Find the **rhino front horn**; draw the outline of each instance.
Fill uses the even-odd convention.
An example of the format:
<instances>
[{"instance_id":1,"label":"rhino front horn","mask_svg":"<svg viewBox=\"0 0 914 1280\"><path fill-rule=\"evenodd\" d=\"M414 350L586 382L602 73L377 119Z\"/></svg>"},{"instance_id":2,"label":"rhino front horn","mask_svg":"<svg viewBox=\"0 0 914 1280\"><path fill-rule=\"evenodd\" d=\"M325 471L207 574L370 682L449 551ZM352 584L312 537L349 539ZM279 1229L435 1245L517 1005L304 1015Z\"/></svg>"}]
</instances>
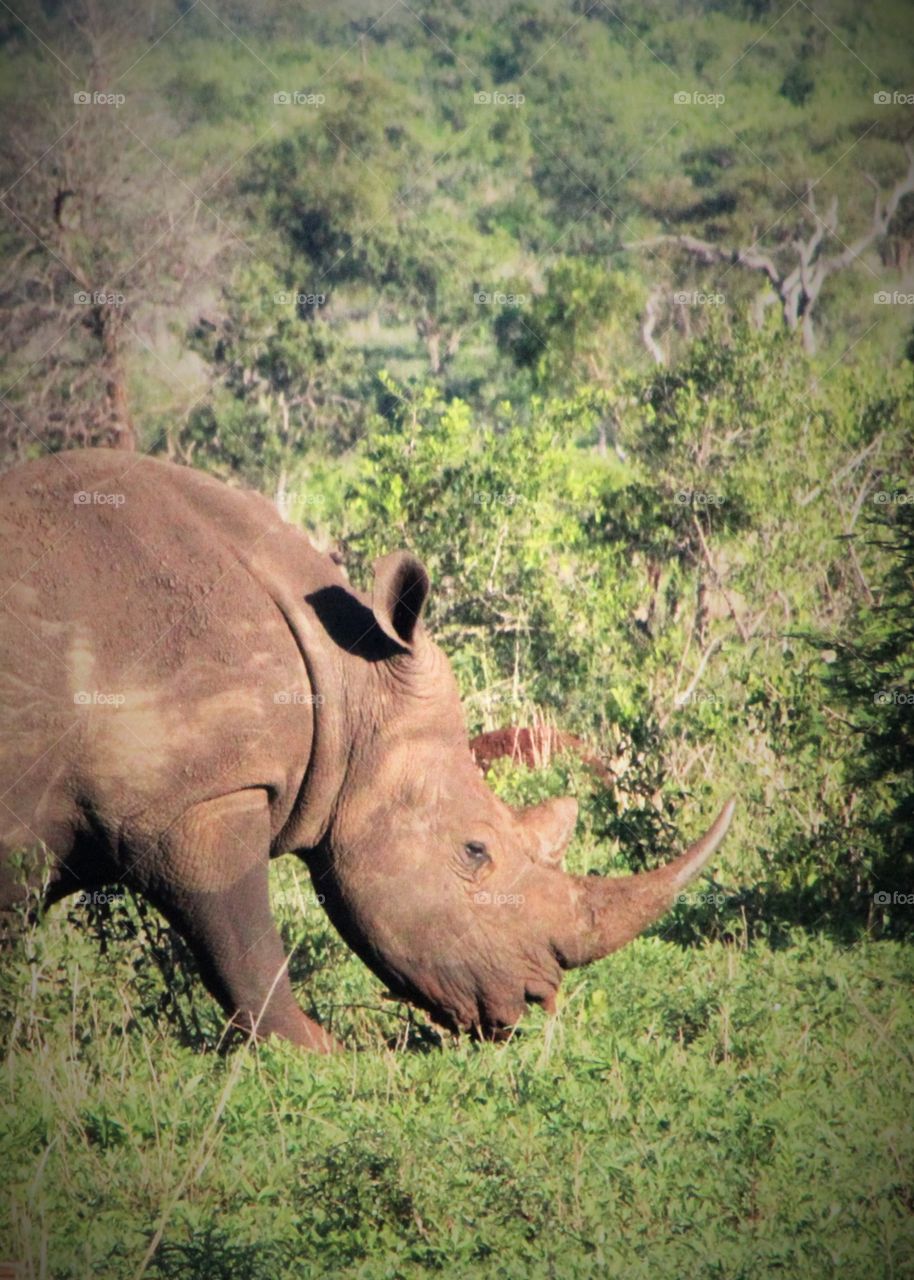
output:
<instances>
[{"instance_id":1,"label":"rhino front horn","mask_svg":"<svg viewBox=\"0 0 914 1280\"><path fill-rule=\"evenodd\" d=\"M729 827L735 807L732 797L724 806L711 828L682 854L667 865L648 872L622 877L573 876L571 937L555 944L563 968L571 968L588 964L619 949L638 935L668 910L684 887L700 873L722 841Z\"/></svg>"}]
</instances>

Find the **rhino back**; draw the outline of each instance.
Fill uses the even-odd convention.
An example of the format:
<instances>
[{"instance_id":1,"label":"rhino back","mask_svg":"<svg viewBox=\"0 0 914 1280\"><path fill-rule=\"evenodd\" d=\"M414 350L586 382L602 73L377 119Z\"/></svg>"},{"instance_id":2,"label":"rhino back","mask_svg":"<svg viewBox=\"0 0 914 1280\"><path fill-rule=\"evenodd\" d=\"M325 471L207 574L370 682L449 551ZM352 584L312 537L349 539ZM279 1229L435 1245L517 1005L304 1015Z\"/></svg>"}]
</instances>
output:
<instances>
[{"instance_id":1,"label":"rhino back","mask_svg":"<svg viewBox=\"0 0 914 1280\"><path fill-rule=\"evenodd\" d=\"M0 767L7 795L0 833L6 845L42 839L63 855L70 831L88 816L117 843L136 835L149 839L198 801L242 787L264 786L273 798L276 831L283 825L308 763L313 721L308 680L300 647L256 567L263 564L297 596L325 585L335 573L333 565L279 518L269 502L193 471L145 458L100 450L69 453L31 463L0 478L0 518L4 550L0 614Z\"/></svg>"}]
</instances>

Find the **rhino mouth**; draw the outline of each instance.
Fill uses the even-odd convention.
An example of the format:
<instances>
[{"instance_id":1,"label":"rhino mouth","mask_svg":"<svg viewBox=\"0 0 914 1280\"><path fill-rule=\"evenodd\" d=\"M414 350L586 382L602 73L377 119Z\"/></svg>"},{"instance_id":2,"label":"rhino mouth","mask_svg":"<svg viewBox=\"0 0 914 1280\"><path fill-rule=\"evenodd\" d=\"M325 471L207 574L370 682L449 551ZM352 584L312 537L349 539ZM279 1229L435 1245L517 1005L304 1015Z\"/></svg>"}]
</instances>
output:
<instances>
[{"instance_id":1,"label":"rhino mouth","mask_svg":"<svg viewBox=\"0 0 914 1280\"><path fill-rule=\"evenodd\" d=\"M412 1004L422 1008L436 1025L454 1034L466 1033L476 1042L502 1042L512 1037L523 1019L527 1006L536 1005L552 1013L555 1008L555 990L546 991L538 987L534 990L526 990L515 998L509 996L503 991L496 1000L482 996L464 1005L440 1004L419 993L409 998Z\"/></svg>"},{"instance_id":2,"label":"rhino mouth","mask_svg":"<svg viewBox=\"0 0 914 1280\"><path fill-rule=\"evenodd\" d=\"M472 1040L478 1042L499 1042L510 1039L522 1017L522 1013L513 1019L508 1020L488 1014L483 1008L479 1008L474 1014L464 1013L441 1007L433 1007L426 1002L421 1006L435 1025L455 1035L463 1033L469 1035Z\"/></svg>"},{"instance_id":3,"label":"rhino mouth","mask_svg":"<svg viewBox=\"0 0 914 1280\"><path fill-rule=\"evenodd\" d=\"M479 1012L467 1003L451 1000L436 993L432 994L402 975L389 972L383 973L376 971L387 986L387 998L407 1003L427 1014L434 1025L452 1035L457 1035L463 1032L471 1032L480 1020Z\"/></svg>"},{"instance_id":4,"label":"rhino mouth","mask_svg":"<svg viewBox=\"0 0 914 1280\"><path fill-rule=\"evenodd\" d=\"M502 1041L510 1037L523 1017L526 1004L538 1003L549 1006L549 996L528 995L515 1001L502 995L496 1000L482 996L456 999L440 992L437 983L434 991L426 990L399 975L386 974L383 979L386 983L388 998L406 1002L423 1011L437 1027L453 1035L467 1034L475 1041Z\"/></svg>"}]
</instances>

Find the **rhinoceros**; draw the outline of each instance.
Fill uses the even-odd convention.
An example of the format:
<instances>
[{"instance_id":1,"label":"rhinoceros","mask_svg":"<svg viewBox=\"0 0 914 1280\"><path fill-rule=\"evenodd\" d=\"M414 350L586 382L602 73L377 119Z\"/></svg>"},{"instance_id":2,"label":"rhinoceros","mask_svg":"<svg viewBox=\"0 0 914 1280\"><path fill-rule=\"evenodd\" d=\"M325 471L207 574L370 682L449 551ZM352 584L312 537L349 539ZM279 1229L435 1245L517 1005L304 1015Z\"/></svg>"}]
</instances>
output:
<instances>
[{"instance_id":1,"label":"rhinoceros","mask_svg":"<svg viewBox=\"0 0 914 1280\"><path fill-rule=\"evenodd\" d=\"M255 1037L277 1035L313 1051L340 1047L295 1001L268 896L269 860L286 851L302 857L334 927L395 997L415 1004L445 1029L498 1039L513 1029L531 1001L552 1011L563 971L595 961L625 944L661 915L712 855L731 821L732 800L704 836L668 865L638 875L605 878L567 874L561 863L578 814L572 797L514 809L490 792L471 756L455 677L422 621L431 581L421 561L405 550L378 559L369 593L354 589L338 565L277 513L270 501L193 469L121 452L88 449L31 461L0 478L0 519L3 533L0 760L2 764L0 907L7 913L26 893L19 850L36 846L48 857L42 888L47 903L120 882L154 903L194 952L204 981L234 1026Z\"/></svg>"},{"instance_id":2,"label":"rhinoceros","mask_svg":"<svg viewBox=\"0 0 914 1280\"><path fill-rule=\"evenodd\" d=\"M605 786L612 788L615 782L614 774L580 737L559 731L547 723L537 722L530 727L509 726L477 734L470 742L470 749L475 761L485 775L497 759L505 758L533 767L548 764L552 757L562 753L570 753L577 756L591 774Z\"/></svg>"}]
</instances>

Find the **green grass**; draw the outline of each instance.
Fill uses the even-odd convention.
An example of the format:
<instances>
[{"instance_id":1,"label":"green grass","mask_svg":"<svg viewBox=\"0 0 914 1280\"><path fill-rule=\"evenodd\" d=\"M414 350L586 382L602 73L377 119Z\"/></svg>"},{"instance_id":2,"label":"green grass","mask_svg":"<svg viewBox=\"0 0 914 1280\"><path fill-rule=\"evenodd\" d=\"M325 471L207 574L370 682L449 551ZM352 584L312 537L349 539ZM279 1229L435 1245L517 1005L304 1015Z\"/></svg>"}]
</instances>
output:
<instances>
[{"instance_id":1,"label":"green grass","mask_svg":"<svg viewBox=\"0 0 914 1280\"><path fill-rule=\"evenodd\" d=\"M795 933L789 946L715 944L683 948L656 935L569 979L557 1019L532 1014L523 1032L503 1046L440 1045L398 1006L382 1002L378 985L335 938L317 906L309 905L296 864L287 858L276 876L276 907L296 948L293 966L303 1002L344 1036L352 1051L333 1060L305 1056L280 1043L218 1054L219 1016L200 988L175 968L175 945L152 914L125 903L104 923L105 948L85 926L86 908L58 909L17 943L3 969L2 1167L7 1185L0 1253L25 1264L24 1276L80 1280L146 1276L262 1280L310 1276L407 1277L436 1271L451 1276L680 1278L828 1277L865 1280L914 1275L914 1134L911 1123L914 952L900 943L866 942L847 950L822 937Z\"/></svg>"}]
</instances>

